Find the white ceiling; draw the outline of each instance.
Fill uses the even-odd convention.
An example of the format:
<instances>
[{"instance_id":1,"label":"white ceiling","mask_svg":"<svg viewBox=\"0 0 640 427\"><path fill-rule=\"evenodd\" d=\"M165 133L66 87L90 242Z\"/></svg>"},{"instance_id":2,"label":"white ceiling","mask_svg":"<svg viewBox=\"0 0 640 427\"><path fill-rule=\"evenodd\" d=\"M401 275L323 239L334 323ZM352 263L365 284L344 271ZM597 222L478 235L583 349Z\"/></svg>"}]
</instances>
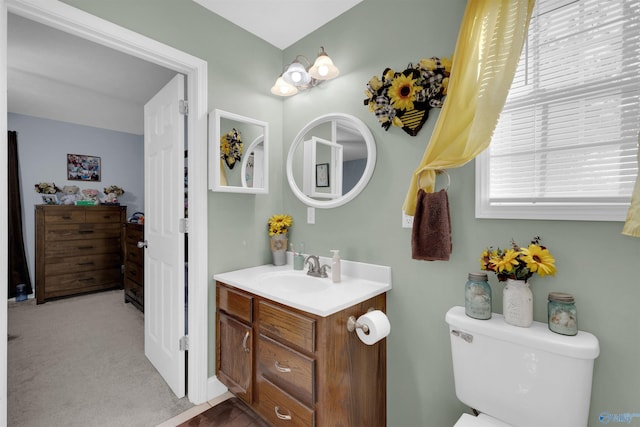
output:
<instances>
[{"instance_id":1,"label":"white ceiling","mask_svg":"<svg viewBox=\"0 0 640 427\"><path fill-rule=\"evenodd\" d=\"M192 0L195 2L239 26L249 32L283 50L304 37L337 17L362 1L363 0Z\"/></svg>"},{"instance_id":2,"label":"white ceiling","mask_svg":"<svg viewBox=\"0 0 640 427\"><path fill-rule=\"evenodd\" d=\"M137 134L143 134L143 105L176 74L175 72L57 30L10 13L8 17L8 55L7 59L8 107L9 112ZM362 1L358 0L192 0L279 48L284 49Z\"/></svg>"}]
</instances>

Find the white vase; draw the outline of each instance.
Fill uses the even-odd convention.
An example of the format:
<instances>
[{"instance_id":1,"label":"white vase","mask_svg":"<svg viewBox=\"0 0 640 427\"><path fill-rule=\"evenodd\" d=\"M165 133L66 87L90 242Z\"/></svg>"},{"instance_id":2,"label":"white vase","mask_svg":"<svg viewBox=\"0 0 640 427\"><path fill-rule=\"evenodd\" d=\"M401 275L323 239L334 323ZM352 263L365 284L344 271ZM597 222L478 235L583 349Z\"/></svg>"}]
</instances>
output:
<instances>
[{"instance_id":1,"label":"white vase","mask_svg":"<svg viewBox=\"0 0 640 427\"><path fill-rule=\"evenodd\" d=\"M276 266L286 265L286 252L288 241L288 234L278 234L271 236L270 241L270 245L272 253L273 259L273 264Z\"/></svg>"},{"instance_id":2,"label":"white vase","mask_svg":"<svg viewBox=\"0 0 640 427\"><path fill-rule=\"evenodd\" d=\"M523 327L530 327L533 322L533 299L532 292L527 281L507 279L507 283L503 290L503 314L506 323L516 326Z\"/></svg>"}]
</instances>

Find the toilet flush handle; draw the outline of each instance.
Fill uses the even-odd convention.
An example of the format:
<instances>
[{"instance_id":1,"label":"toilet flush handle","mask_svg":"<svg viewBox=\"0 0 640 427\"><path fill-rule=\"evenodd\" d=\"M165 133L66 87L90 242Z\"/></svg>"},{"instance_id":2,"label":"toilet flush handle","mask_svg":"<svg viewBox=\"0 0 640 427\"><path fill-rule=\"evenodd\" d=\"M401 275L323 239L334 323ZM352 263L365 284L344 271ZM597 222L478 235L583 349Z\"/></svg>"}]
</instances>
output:
<instances>
[{"instance_id":1,"label":"toilet flush handle","mask_svg":"<svg viewBox=\"0 0 640 427\"><path fill-rule=\"evenodd\" d=\"M451 334L458 337L462 338L464 340L469 343L472 343L473 339L473 335L463 332L456 330L451 330Z\"/></svg>"}]
</instances>

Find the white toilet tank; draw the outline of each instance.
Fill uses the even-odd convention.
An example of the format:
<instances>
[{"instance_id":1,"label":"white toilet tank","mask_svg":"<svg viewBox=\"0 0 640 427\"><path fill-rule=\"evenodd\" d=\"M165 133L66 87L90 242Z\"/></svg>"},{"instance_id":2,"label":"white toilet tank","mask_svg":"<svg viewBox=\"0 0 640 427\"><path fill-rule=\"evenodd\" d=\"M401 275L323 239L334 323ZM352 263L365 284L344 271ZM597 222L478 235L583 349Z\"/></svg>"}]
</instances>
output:
<instances>
[{"instance_id":1,"label":"white toilet tank","mask_svg":"<svg viewBox=\"0 0 640 427\"><path fill-rule=\"evenodd\" d=\"M446 322L449 324L456 394L459 400L470 407L508 424L519 427L585 427L588 422L594 360L599 354L599 343L594 335L580 330L576 336L565 336L551 332L546 323L535 322L529 329L506 324L502 315L493 313L491 320L477 320L466 316L464 307L453 307L446 313Z\"/></svg>"}]
</instances>

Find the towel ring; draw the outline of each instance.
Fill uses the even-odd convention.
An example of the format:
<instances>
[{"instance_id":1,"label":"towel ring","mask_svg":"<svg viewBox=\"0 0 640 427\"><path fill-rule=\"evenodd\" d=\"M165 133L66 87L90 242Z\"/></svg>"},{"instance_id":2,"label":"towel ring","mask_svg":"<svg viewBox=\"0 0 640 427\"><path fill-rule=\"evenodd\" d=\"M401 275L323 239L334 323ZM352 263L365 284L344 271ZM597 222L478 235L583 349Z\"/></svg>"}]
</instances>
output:
<instances>
[{"instance_id":1,"label":"towel ring","mask_svg":"<svg viewBox=\"0 0 640 427\"><path fill-rule=\"evenodd\" d=\"M446 191L447 191L451 183L450 175L448 173L446 169L438 169L440 170L435 170L436 176L441 174L445 174L447 178L447 183L444 189ZM421 171L418 180L418 188L422 188L421 182L420 182L422 174L425 171ZM434 192L435 190L435 181L434 183Z\"/></svg>"}]
</instances>

